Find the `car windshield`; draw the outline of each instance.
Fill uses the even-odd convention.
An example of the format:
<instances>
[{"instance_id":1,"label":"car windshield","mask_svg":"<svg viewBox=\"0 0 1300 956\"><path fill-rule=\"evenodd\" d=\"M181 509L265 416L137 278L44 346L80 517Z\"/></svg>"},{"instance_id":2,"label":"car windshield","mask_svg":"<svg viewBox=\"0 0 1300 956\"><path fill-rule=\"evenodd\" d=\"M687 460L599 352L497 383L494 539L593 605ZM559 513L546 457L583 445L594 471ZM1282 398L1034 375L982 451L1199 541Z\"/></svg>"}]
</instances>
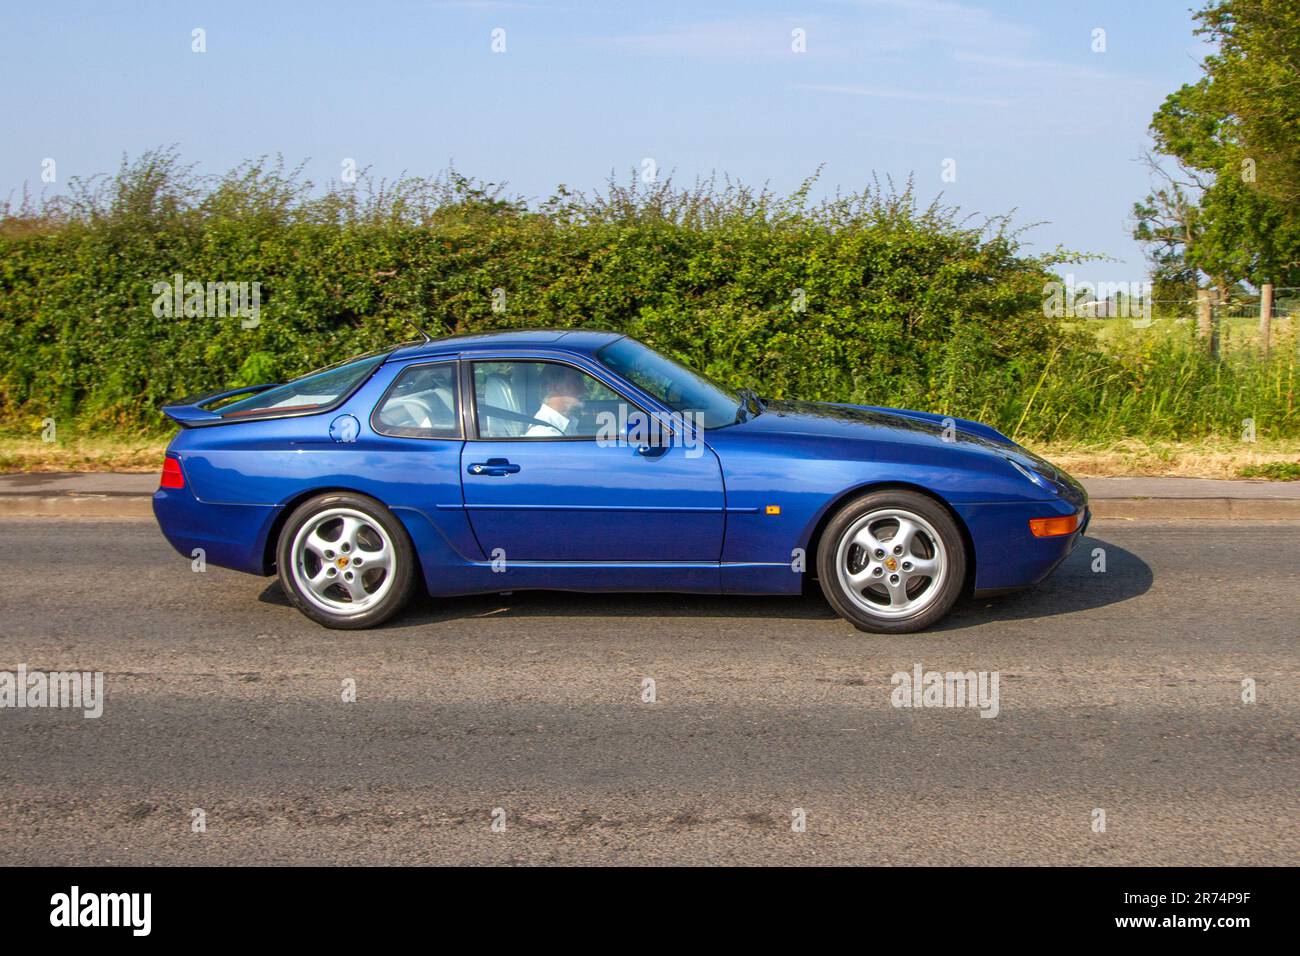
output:
<instances>
[{"instance_id":1,"label":"car windshield","mask_svg":"<svg viewBox=\"0 0 1300 956\"><path fill-rule=\"evenodd\" d=\"M385 360L391 349L310 373L299 378L216 409L225 418L273 412L306 411L330 405L344 396L368 377L375 368Z\"/></svg>"},{"instance_id":2,"label":"car windshield","mask_svg":"<svg viewBox=\"0 0 1300 956\"><path fill-rule=\"evenodd\" d=\"M741 396L724 388L701 374L683 366L637 341L625 336L597 351L599 361L676 412L701 416L704 428L714 428L735 423L741 404Z\"/></svg>"}]
</instances>

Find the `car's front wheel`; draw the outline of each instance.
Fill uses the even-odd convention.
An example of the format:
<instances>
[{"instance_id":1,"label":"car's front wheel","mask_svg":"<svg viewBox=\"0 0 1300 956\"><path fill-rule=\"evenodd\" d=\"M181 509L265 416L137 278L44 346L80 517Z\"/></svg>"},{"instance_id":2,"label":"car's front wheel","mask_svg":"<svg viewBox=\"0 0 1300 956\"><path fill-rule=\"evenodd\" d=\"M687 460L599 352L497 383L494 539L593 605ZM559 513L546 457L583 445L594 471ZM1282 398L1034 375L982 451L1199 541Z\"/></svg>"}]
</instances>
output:
<instances>
[{"instance_id":1,"label":"car's front wheel","mask_svg":"<svg viewBox=\"0 0 1300 956\"><path fill-rule=\"evenodd\" d=\"M366 496L334 492L310 499L294 510L281 531L277 549L277 570L283 589L297 608L312 619L330 628L357 629L375 626L400 611L410 598L415 579L415 553L404 527L383 504Z\"/></svg>"},{"instance_id":2,"label":"car's front wheel","mask_svg":"<svg viewBox=\"0 0 1300 956\"><path fill-rule=\"evenodd\" d=\"M963 589L966 569L966 555L960 532L946 508L922 494L903 490L884 490L867 494L848 503L834 516L821 537L818 554L818 576L826 598L838 614L863 631L883 633L905 633L926 629L947 614Z\"/></svg>"}]
</instances>

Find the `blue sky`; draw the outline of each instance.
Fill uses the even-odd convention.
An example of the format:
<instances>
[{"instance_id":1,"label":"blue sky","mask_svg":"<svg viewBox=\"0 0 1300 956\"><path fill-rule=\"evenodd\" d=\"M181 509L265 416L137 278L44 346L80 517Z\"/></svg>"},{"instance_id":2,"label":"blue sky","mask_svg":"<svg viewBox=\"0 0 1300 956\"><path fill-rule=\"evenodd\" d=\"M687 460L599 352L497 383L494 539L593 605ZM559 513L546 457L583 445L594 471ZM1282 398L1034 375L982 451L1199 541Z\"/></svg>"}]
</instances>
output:
<instances>
[{"instance_id":1,"label":"blue sky","mask_svg":"<svg viewBox=\"0 0 1300 956\"><path fill-rule=\"evenodd\" d=\"M902 179L912 174L921 197L943 196L973 214L1015 213L1033 252L1060 245L1111 255L1121 262L1079 265L1073 274L1094 281L1134 281L1146 274L1141 251L1129 237L1129 209L1149 185L1139 158L1151 114L1169 91L1197 77L1202 48L1186 0L991 2L968 0L889 0L611 3L555 2L155 2L7 3L0 12L0 81L5 91L0 149L0 196L41 189L41 160L55 158L59 190L70 176L113 171L124 154L173 143L204 172L220 172L244 159L279 152L319 182L338 177L347 157L379 176L436 172L448 164L529 197L544 198L559 184L592 189L614 171L623 179L647 157L684 183L714 171L787 192L824 163L820 192L858 189L875 173ZM207 53L190 51L195 27L206 30ZM492 52L492 30L505 30L505 53ZM806 53L790 49L795 29L806 31ZM1092 52L1096 28L1105 30L1105 53ZM941 179L947 159L955 160L955 182Z\"/></svg>"}]
</instances>

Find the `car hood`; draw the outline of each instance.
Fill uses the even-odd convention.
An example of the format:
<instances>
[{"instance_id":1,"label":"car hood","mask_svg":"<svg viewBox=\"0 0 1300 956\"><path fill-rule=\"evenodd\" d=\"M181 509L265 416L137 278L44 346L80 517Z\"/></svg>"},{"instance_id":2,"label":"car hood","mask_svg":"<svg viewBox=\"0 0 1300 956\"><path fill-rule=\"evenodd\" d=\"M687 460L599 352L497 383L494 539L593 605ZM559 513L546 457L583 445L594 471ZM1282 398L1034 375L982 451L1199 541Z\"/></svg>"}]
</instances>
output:
<instances>
[{"instance_id":1,"label":"car hood","mask_svg":"<svg viewBox=\"0 0 1300 956\"><path fill-rule=\"evenodd\" d=\"M1082 486L1072 477L1046 460L1022 447L990 426L978 422L923 412L872 406L781 400L771 400L766 403L763 413L751 418L739 426L752 433L816 436L837 440L875 441L938 448L1013 460L1071 491L1071 496L1086 496Z\"/></svg>"}]
</instances>

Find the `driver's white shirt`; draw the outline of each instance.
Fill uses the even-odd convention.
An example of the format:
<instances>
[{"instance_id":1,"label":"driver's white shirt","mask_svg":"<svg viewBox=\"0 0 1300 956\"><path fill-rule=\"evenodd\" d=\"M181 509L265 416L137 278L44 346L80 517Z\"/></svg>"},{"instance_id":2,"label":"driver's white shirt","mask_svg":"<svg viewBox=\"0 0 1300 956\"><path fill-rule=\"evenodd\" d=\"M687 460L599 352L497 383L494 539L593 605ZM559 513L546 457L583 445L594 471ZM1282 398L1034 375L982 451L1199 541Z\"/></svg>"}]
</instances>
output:
<instances>
[{"instance_id":1,"label":"driver's white shirt","mask_svg":"<svg viewBox=\"0 0 1300 956\"><path fill-rule=\"evenodd\" d=\"M535 424L530 426L525 433L525 437L558 437L566 435L571 420L547 404L543 403L533 417L548 424Z\"/></svg>"}]
</instances>

